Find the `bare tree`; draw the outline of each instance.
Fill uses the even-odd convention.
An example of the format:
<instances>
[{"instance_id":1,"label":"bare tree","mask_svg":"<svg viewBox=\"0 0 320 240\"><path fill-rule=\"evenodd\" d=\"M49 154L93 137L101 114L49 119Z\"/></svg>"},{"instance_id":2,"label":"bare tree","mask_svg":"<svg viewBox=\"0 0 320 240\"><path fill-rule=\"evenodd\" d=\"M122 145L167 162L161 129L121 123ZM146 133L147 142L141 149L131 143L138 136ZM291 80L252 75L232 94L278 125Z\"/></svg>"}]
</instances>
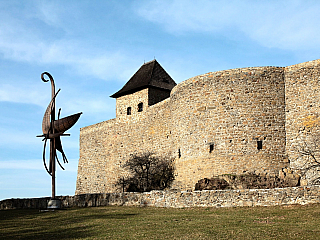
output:
<instances>
[{"instance_id":1,"label":"bare tree","mask_svg":"<svg viewBox=\"0 0 320 240\"><path fill-rule=\"evenodd\" d=\"M297 158L297 160L300 160L299 170L301 171L301 176L309 179L308 183L315 184L319 184L320 182L319 169L320 171L320 134L318 133L311 132L308 136L302 137L302 139L300 138L299 144L296 144L294 148L297 153L298 153Z\"/></svg>"},{"instance_id":2,"label":"bare tree","mask_svg":"<svg viewBox=\"0 0 320 240\"><path fill-rule=\"evenodd\" d=\"M159 157L149 152L144 153L131 155L129 159L123 166L129 173L129 177L123 177L118 180L117 185L122 187L124 191L144 192L154 190L162 190L170 186L174 178L174 172L173 159L167 156L163 157Z\"/></svg>"},{"instance_id":3,"label":"bare tree","mask_svg":"<svg viewBox=\"0 0 320 240\"><path fill-rule=\"evenodd\" d=\"M294 151L297 153L295 161L297 162L296 167L297 165L301 173L301 176L307 179L309 184L320 184L320 119L318 115L311 115L307 117L302 121L303 126L300 130L300 133L296 140L295 144L293 146Z\"/></svg>"}]
</instances>

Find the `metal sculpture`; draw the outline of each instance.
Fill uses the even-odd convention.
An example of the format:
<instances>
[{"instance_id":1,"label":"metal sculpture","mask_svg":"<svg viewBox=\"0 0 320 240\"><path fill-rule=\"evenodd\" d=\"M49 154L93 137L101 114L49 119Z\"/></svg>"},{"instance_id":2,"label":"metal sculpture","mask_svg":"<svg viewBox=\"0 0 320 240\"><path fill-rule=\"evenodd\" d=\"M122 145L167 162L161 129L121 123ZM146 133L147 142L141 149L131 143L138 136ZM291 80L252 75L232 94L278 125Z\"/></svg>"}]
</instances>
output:
<instances>
[{"instance_id":1,"label":"metal sculpture","mask_svg":"<svg viewBox=\"0 0 320 240\"><path fill-rule=\"evenodd\" d=\"M55 199L55 180L56 160L62 170L65 170L59 160L57 156L56 151L57 150L62 154L63 162L67 163L68 161L62 147L60 136L70 136L70 134L65 134L64 132L71 128L78 120L82 112L72 115L60 119L61 108L59 109L57 121L55 118L55 100L60 90L60 89L55 93L55 86L53 77L47 72L42 72L41 77L42 81L48 82L49 80L45 79L45 75L49 77L51 85L51 91L52 95L51 100L45 112L42 123L42 128L43 134L36 137L44 137L43 142L44 140L43 157L43 163L45 168L48 173L52 178L52 199ZM47 141L50 139L50 152L49 169L46 162L46 158L45 154Z\"/></svg>"}]
</instances>

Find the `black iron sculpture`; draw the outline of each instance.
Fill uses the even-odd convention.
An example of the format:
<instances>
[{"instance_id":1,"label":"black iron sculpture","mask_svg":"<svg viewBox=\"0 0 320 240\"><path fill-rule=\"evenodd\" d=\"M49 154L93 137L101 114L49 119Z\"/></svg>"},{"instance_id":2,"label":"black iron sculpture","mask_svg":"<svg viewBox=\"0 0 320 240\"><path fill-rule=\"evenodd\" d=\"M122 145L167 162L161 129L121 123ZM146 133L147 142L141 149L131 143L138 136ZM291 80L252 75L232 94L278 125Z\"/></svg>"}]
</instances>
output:
<instances>
[{"instance_id":1,"label":"black iron sculpture","mask_svg":"<svg viewBox=\"0 0 320 240\"><path fill-rule=\"evenodd\" d=\"M61 108L59 109L57 121L55 118L55 100L60 89L55 93L55 86L53 77L47 72L42 72L41 77L42 81L46 82L50 81L44 78L45 75L49 77L51 83L51 87L52 97L50 102L45 112L42 123L42 128L43 134L36 137L44 137L43 162L44 166L46 170L52 178L52 199L55 199L55 180L56 160L63 171L64 169L57 156L56 151L57 150L62 154L63 162L67 163L68 161L62 147L60 136L70 136L70 134L65 134L64 132L71 128L78 120L82 112L72 115L60 119L60 114ZM47 141L50 138L50 152L49 169L46 162L45 152Z\"/></svg>"}]
</instances>

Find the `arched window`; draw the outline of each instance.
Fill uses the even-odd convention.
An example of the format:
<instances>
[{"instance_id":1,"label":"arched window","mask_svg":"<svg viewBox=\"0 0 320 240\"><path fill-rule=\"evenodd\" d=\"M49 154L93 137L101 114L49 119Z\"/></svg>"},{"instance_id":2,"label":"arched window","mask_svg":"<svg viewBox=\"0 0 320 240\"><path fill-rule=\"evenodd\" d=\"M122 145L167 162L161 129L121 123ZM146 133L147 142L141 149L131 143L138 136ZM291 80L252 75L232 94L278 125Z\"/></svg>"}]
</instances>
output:
<instances>
[{"instance_id":1,"label":"arched window","mask_svg":"<svg viewBox=\"0 0 320 240\"><path fill-rule=\"evenodd\" d=\"M142 112L143 110L143 103L139 103L138 106L138 112Z\"/></svg>"},{"instance_id":2,"label":"arched window","mask_svg":"<svg viewBox=\"0 0 320 240\"><path fill-rule=\"evenodd\" d=\"M127 110L127 115L131 115L131 107L128 107Z\"/></svg>"}]
</instances>

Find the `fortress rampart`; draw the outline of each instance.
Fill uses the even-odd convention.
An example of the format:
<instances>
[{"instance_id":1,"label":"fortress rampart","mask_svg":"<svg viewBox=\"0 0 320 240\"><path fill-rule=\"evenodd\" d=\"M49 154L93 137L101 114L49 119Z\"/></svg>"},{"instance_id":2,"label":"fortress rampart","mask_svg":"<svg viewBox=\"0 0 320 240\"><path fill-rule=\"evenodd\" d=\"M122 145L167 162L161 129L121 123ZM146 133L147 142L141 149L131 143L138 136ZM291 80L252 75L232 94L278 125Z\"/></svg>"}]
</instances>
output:
<instances>
[{"instance_id":1,"label":"fortress rampart","mask_svg":"<svg viewBox=\"0 0 320 240\"><path fill-rule=\"evenodd\" d=\"M172 129L172 135L176 148L181 150L181 157L176 160L177 171L178 175L176 179L182 183L190 183L186 185L187 189L192 188L199 179L215 175L229 173L241 174L245 171L262 171L266 170L276 172L286 165L285 148L285 113L284 100L285 96L284 89L284 68L263 67L261 68L244 68L205 74L189 79L178 85L172 90L170 99L172 119L172 126L180 126ZM258 150L258 141L261 146ZM210 153L210 144L212 149Z\"/></svg>"},{"instance_id":2,"label":"fortress rampart","mask_svg":"<svg viewBox=\"0 0 320 240\"><path fill-rule=\"evenodd\" d=\"M290 161L294 162L291 146L303 118L309 114L317 114L319 108L318 83L320 79L319 72L319 60L286 67L259 67L235 69L204 74L189 79L177 85L171 90L170 97L157 103L156 102L164 98L167 93L153 95L151 89L143 89L117 98L117 118L80 129L80 156L77 181L76 194L114 192L118 191L115 185L119 178L127 175L121 165L134 153L153 152L159 155L169 154L175 158L175 170L176 178L172 187L182 190L194 189L194 185L199 179L208 178L220 174L240 174L244 172L267 172L276 173L281 169L289 166ZM143 103L143 112L132 107L142 103ZM154 95L158 95L159 100L151 100ZM126 114L130 106L131 114Z\"/></svg>"}]
</instances>

